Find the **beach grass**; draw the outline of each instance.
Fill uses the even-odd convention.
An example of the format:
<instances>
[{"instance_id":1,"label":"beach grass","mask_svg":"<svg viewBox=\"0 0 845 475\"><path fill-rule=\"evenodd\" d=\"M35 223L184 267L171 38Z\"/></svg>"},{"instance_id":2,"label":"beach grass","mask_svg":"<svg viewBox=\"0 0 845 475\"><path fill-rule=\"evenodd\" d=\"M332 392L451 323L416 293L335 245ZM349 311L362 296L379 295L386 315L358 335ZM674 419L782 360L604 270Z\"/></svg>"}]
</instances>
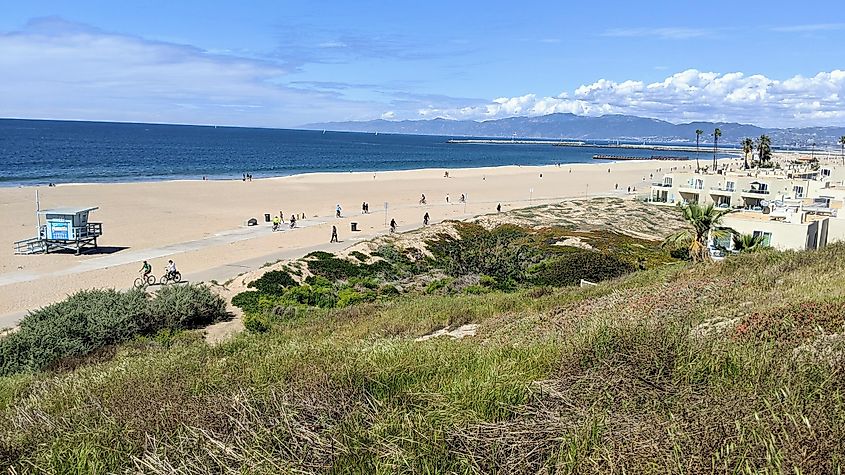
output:
<instances>
[{"instance_id":1,"label":"beach grass","mask_svg":"<svg viewBox=\"0 0 845 475\"><path fill-rule=\"evenodd\" d=\"M0 378L0 465L20 473L727 473L839 473L845 460L845 388L842 297L845 245L837 244L815 252L764 252L733 257L722 263L671 263L587 288L529 288L511 293L494 292L481 295L417 295L337 309L308 309L274 317L267 333L246 333L211 347L193 332L177 332L165 338L145 337L119 346L110 360L59 372L23 373ZM435 330L478 323L477 335L462 339L415 340Z\"/></svg>"}]
</instances>

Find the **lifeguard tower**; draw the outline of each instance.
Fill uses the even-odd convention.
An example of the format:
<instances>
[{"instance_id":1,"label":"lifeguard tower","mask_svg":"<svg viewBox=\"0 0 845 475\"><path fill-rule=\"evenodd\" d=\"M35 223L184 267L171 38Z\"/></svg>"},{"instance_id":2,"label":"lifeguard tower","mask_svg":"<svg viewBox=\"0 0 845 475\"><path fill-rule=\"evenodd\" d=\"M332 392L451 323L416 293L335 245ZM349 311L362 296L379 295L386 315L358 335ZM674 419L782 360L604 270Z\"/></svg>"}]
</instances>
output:
<instances>
[{"instance_id":1,"label":"lifeguard tower","mask_svg":"<svg viewBox=\"0 0 845 475\"><path fill-rule=\"evenodd\" d=\"M102 235L102 223L88 222L89 212L99 209L95 207L64 207L37 211L38 227L38 236L33 238L15 242L15 254L25 254L46 253L59 250L73 250L77 255L82 253L87 248L97 248L97 238ZM45 218L46 224L41 224L41 217Z\"/></svg>"}]
</instances>

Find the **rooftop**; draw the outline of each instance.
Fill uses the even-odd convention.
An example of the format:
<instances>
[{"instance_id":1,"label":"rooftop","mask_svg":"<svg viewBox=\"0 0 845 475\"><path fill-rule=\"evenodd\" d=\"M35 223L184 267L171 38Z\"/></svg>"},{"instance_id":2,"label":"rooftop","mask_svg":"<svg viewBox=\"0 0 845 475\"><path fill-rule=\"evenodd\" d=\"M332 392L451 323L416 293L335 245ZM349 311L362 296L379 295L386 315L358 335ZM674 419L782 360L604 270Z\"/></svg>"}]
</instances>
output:
<instances>
[{"instance_id":1,"label":"rooftop","mask_svg":"<svg viewBox=\"0 0 845 475\"><path fill-rule=\"evenodd\" d=\"M69 215L74 215L80 213L92 211L98 209L98 207L59 207L57 208L39 210L38 214L44 215L48 214Z\"/></svg>"}]
</instances>

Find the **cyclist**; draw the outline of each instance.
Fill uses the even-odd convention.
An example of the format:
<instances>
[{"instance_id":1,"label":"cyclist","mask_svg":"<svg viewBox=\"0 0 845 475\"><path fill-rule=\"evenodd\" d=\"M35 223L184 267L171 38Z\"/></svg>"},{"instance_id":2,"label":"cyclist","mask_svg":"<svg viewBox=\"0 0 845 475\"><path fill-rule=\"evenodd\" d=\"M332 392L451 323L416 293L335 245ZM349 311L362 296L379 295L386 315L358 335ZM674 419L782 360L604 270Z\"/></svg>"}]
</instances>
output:
<instances>
[{"instance_id":1,"label":"cyclist","mask_svg":"<svg viewBox=\"0 0 845 475\"><path fill-rule=\"evenodd\" d=\"M175 264L172 260L168 260L168 263L166 269L167 274L168 278L173 278L177 272L177 270Z\"/></svg>"},{"instance_id":2,"label":"cyclist","mask_svg":"<svg viewBox=\"0 0 845 475\"><path fill-rule=\"evenodd\" d=\"M427 226L429 223L430 217L428 212L427 211L424 215L423 220L423 224Z\"/></svg>"},{"instance_id":3,"label":"cyclist","mask_svg":"<svg viewBox=\"0 0 845 475\"><path fill-rule=\"evenodd\" d=\"M281 223L281 218L278 216L274 216L272 220L272 231L276 231L278 230Z\"/></svg>"},{"instance_id":4,"label":"cyclist","mask_svg":"<svg viewBox=\"0 0 845 475\"><path fill-rule=\"evenodd\" d=\"M395 233L397 225L396 221L392 218L390 222L390 232L391 234Z\"/></svg>"},{"instance_id":5,"label":"cyclist","mask_svg":"<svg viewBox=\"0 0 845 475\"><path fill-rule=\"evenodd\" d=\"M425 194L422 194L420 200L419 199L419 204L426 204L426 199Z\"/></svg>"},{"instance_id":6,"label":"cyclist","mask_svg":"<svg viewBox=\"0 0 845 475\"><path fill-rule=\"evenodd\" d=\"M143 263L142 269L138 271L143 273L143 278L146 280L152 273L152 266L145 260Z\"/></svg>"}]
</instances>

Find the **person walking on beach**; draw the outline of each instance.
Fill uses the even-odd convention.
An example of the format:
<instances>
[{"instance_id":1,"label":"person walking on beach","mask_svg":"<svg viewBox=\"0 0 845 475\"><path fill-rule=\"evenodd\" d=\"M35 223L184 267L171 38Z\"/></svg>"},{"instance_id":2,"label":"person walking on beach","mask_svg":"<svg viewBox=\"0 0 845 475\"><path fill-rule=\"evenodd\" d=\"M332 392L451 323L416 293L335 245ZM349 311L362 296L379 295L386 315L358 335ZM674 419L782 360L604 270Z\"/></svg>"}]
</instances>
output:
<instances>
[{"instance_id":1,"label":"person walking on beach","mask_svg":"<svg viewBox=\"0 0 845 475\"><path fill-rule=\"evenodd\" d=\"M341 218L342 209L340 205L338 203L336 206L336 216L337 218Z\"/></svg>"},{"instance_id":2,"label":"person walking on beach","mask_svg":"<svg viewBox=\"0 0 845 475\"><path fill-rule=\"evenodd\" d=\"M392 218L390 222L390 234L391 234L395 233L397 225L396 221Z\"/></svg>"},{"instance_id":3,"label":"person walking on beach","mask_svg":"<svg viewBox=\"0 0 845 475\"><path fill-rule=\"evenodd\" d=\"M425 194L421 194L421 199L419 200L419 204L426 204L426 199Z\"/></svg>"},{"instance_id":4,"label":"person walking on beach","mask_svg":"<svg viewBox=\"0 0 845 475\"><path fill-rule=\"evenodd\" d=\"M297 219L295 214L291 216L290 223L290 227L291 229L295 228Z\"/></svg>"},{"instance_id":5,"label":"person walking on beach","mask_svg":"<svg viewBox=\"0 0 845 475\"><path fill-rule=\"evenodd\" d=\"M423 221L424 226L429 224L430 217L428 212L427 212L424 214Z\"/></svg>"},{"instance_id":6,"label":"person walking on beach","mask_svg":"<svg viewBox=\"0 0 845 475\"><path fill-rule=\"evenodd\" d=\"M446 203L449 204L450 200L449 194L447 192L446 197Z\"/></svg>"},{"instance_id":7,"label":"person walking on beach","mask_svg":"<svg viewBox=\"0 0 845 475\"><path fill-rule=\"evenodd\" d=\"M460 203L464 203L466 202L466 198L465 194L462 193L459 200Z\"/></svg>"},{"instance_id":8,"label":"person walking on beach","mask_svg":"<svg viewBox=\"0 0 845 475\"><path fill-rule=\"evenodd\" d=\"M333 224L332 228L332 232L331 236L330 243L334 243L338 242L337 228Z\"/></svg>"},{"instance_id":9,"label":"person walking on beach","mask_svg":"<svg viewBox=\"0 0 845 475\"><path fill-rule=\"evenodd\" d=\"M498 203L496 209L498 214L499 213L501 212L501 203Z\"/></svg>"}]
</instances>

